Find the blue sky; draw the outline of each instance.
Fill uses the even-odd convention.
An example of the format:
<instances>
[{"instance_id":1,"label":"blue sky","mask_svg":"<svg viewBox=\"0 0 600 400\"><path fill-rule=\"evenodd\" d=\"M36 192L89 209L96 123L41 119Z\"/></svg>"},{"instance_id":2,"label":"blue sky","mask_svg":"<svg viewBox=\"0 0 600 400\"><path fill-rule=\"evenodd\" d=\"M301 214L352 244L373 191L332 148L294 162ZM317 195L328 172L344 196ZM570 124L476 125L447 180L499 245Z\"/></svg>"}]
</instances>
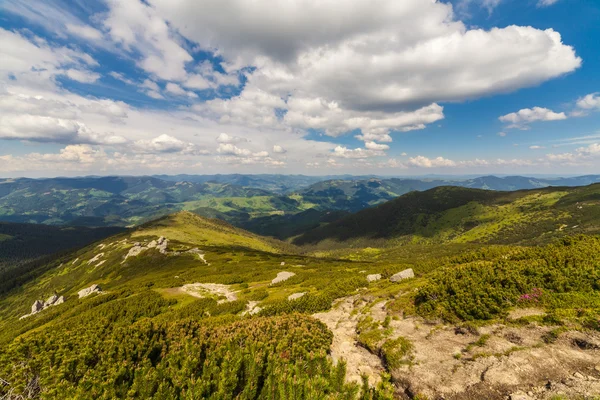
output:
<instances>
[{"instance_id":1,"label":"blue sky","mask_svg":"<svg viewBox=\"0 0 600 400\"><path fill-rule=\"evenodd\" d=\"M458 0L450 2L424 2L420 0L306 0L291 2L284 0L182 0L175 3L165 0L48 0L0 0L0 167L0 176L41 176L103 174L206 173L270 173L414 175L431 174L575 174L598 173L600 161L600 6L596 0Z\"/></svg>"}]
</instances>

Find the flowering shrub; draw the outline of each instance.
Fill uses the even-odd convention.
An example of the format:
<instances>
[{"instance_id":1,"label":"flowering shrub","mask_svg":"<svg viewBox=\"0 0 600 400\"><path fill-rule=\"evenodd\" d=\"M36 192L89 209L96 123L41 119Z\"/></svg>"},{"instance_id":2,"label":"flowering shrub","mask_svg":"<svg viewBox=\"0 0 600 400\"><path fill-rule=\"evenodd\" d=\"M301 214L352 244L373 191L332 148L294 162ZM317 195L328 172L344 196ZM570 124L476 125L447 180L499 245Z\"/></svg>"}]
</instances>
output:
<instances>
[{"instance_id":1,"label":"flowering shrub","mask_svg":"<svg viewBox=\"0 0 600 400\"><path fill-rule=\"evenodd\" d=\"M526 293L521 295L518 300L520 302L539 302L540 298L542 297L543 293L542 289L538 288L533 288L530 293Z\"/></svg>"}]
</instances>

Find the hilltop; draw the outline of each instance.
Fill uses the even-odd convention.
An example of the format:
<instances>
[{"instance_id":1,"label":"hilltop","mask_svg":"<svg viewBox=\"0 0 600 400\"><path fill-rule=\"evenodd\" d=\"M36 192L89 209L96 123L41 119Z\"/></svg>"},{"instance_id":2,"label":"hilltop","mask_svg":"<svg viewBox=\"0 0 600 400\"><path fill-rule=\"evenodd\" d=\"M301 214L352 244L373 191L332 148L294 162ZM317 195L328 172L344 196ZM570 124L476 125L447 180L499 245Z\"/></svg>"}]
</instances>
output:
<instances>
[{"instance_id":1,"label":"hilltop","mask_svg":"<svg viewBox=\"0 0 600 400\"><path fill-rule=\"evenodd\" d=\"M490 191L457 187L439 187L422 192L412 192L373 208L367 209L307 232L292 241L298 245L334 242L368 246L370 241L385 241L401 239L411 241L441 243L488 243L507 244L547 242L553 238L579 233L595 233L600 231L600 214L597 209L600 199L600 183L588 186L573 188L557 187L509 192Z\"/></svg>"}]
</instances>

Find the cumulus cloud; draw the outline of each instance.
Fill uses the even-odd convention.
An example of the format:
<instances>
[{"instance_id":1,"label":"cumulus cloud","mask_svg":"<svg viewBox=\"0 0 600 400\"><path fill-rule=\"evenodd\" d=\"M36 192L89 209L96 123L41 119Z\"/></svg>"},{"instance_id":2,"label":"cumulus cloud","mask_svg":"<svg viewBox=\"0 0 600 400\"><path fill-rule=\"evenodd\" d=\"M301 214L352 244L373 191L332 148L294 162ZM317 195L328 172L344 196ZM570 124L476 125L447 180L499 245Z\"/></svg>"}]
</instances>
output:
<instances>
[{"instance_id":1,"label":"cumulus cloud","mask_svg":"<svg viewBox=\"0 0 600 400\"><path fill-rule=\"evenodd\" d=\"M183 0L175 3L165 0L150 0L152 4L186 37L195 41L204 49L218 48L220 53L232 66L253 65L258 67L250 82L269 92L307 94L339 103L342 108L370 110L399 109L442 101L458 101L535 85L578 68L582 64L571 47L563 44L560 34L552 30L540 30L530 27L511 26L489 30L469 29L454 17L451 6L442 2L378 0L374 3L367 0L348 2L341 0L295 3L266 0L254 1L251 7L242 0L207 0L200 4L192 0Z\"/></svg>"},{"instance_id":2,"label":"cumulus cloud","mask_svg":"<svg viewBox=\"0 0 600 400\"><path fill-rule=\"evenodd\" d=\"M233 144L243 142L247 142L248 140L244 138L236 136L229 135L226 133L220 133L216 140L219 143L223 143L228 144L226 143Z\"/></svg>"},{"instance_id":3,"label":"cumulus cloud","mask_svg":"<svg viewBox=\"0 0 600 400\"><path fill-rule=\"evenodd\" d=\"M361 159L378 156L384 156L385 154L382 150L357 148L355 149L349 149L344 146L336 146L330 156L351 159Z\"/></svg>"},{"instance_id":4,"label":"cumulus cloud","mask_svg":"<svg viewBox=\"0 0 600 400\"><path fill-rule=\"evenodd\" d=\"M557 113L549 109L540 107L535 107L531 109L527 108L499 117L499 120L505 123L510 123L509 128L527 129L528 124L539 121L550 121L563 120L568 118L564 112Z\"/></svg>"},{"instance_id":5,"label":"cumulus cloud","mask_svg":"<svg viewBox=\"0 0 600 400\"><path fill-rule=\"evenodd\" d=\"M274 145L272 151L277 154L283 154L287 153L287 150L281 146L279 145Z\"/></svg>"},{"instance_id":6,"label":"cumulus cloud","mask_svg":"<svg viewBox=\"0 0 600 400\"><path fill-rule=\"evenodd\" d=\"M426 168L441 167L452 167L456 166L456 162L442 157L432 158L428 158L424 156L418 156L414 157L411 157L408 162L408 165L414 167Z\"/></svg>"},{"instance_id":7,"label":"cumulus cloud","mask_svg":"<svg viewBox=\"0 0 600 400\"><path fill-rule=\"evenodd\" d=\"M585 96L577 100L577 107L578 107L584 110L600 110L600 92L592 93Z\"/></svg>"},{"instance_id":8,"label":"cumulus cloud","mask_svg":"<svg viewBox=\"0 0 600 400\"><path fill-rule=\"evenodd\" d=\"M199 155L204 154L208 154L207 150L202 150L193 144L185 142L176 138L166 134L163 134L151 140L139 140L135 142L133 147L135 151L146 153L173 153L194 154Z\"/></svg>"},{"instance_id":9,"label":"cumulus cloud","mask_svg":"<svg viewBox=\"0 0 600 400\"><path fill-rule=\"evenodd\" d=\"M238 147L233 144L229 143L220 143L216 151L220 154L238 156L249 156L253 153L250 150L241 148Z\"/></svg>"}]
</instances>

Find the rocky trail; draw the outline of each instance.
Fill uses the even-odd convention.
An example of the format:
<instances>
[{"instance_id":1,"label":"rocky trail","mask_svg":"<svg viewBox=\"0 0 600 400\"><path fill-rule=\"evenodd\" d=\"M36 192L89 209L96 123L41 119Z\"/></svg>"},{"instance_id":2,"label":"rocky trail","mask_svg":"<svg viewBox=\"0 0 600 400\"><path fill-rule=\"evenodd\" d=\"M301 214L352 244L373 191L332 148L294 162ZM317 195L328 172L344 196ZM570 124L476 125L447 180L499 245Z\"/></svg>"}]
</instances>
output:
<instances>
[{"instance_id":1,"label":"rocky trail","mask_svg":"<svg viewBox=\"0 0 600 400\"><path fill-rule=\"evenodd\" d=\"M409 399L424 396L429 399L474 399L544 400L557 399L598 399L600 395L600 334L596 332L569 331L565 329L554 338L557 327L532 324L521 326L514 324L494 324L478 328L449 325L438 323L429 323L420 317L397 317L388 321L389 338L394 339L401 336L412 344L411 362L390 371L399 398ZM362 374L367 374L371 385L377 383L385 369L381 359L358 344L357 326L362 318L369 316L382 324L388 313L383 302L378 302L357 295L338 300L331 310L313 315L329 327L334 335L331 351L331 356L335 363L344 358L347 363L347 380L359 382ZM517 310L513 315L535 315L539 310Z\"/></svg>"},{"instance_id":2,"label":"rocky trail","mask_svg":"<svg viewBox=\"0 0 600 400\"><path fill-rule=\"evenodd\" d=\"M380 375L384 370L380 358L357 344L356 336L356 328L358 321L358 314L352 312L355 307L354 303L360 300L358 296L351 296L343 299L334 304L330 311L312 315L325 324L334 334L333 342L331 348L331 356L334 362L336 363L343 359L347 362L347 371L346 380L361 383L361 375L366 374L369 379L370 384L373 385L380 381Z\"/></svg>"}]
</instances>

